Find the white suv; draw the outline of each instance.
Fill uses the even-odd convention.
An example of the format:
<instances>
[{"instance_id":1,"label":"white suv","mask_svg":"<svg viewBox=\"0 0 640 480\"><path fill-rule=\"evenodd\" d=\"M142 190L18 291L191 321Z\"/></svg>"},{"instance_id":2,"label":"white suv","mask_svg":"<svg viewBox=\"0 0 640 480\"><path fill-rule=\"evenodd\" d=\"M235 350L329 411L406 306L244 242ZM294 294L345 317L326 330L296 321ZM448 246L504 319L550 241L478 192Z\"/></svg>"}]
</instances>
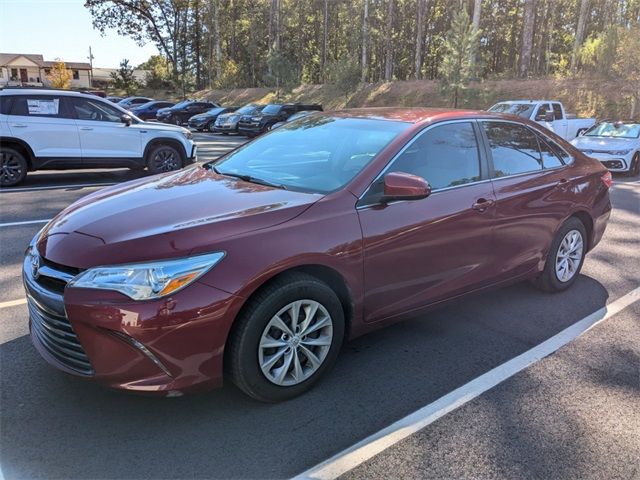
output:
<instances>
[{"instance_id":1,"label":"white suv","mask_svg":"<svg viewBox=\"0 0 640 480\"><path fill-rule=\"evenodd\" d=\"M0 90L0 187L16 185L24 180L28 171L45 169L106 168L128 167L134 169L147 169L154 174L178 169L196 160L196 147L190 132L184 128L165 124L144 122L122 108L91 94L58 90L8 88Z\"/></svg>"}]
</instances>

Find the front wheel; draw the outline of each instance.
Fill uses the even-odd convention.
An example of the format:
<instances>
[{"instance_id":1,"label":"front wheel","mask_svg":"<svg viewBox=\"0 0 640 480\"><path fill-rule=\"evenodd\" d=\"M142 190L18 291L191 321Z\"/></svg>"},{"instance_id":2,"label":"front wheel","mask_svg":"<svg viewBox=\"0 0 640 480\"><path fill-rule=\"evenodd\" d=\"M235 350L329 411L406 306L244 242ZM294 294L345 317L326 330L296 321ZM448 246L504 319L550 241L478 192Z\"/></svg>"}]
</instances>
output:
<instances>
[{"instance_id":1,"label":"front wheel","mask_svg":"<svg viewBox=\"0 0 640 480\"><path fill-rule=\"evenodd\" d=\"M559 292L567 289L574 283L582 267L587 247L587 236L585 226L579 219L572 217L563 224L558 231L549 251L543 272L532 282L536 287L546 292Z\"/></svg>"},{"instance_id":2,"label":"front wheel","mask_svg":"<svg viewBox=\"0 0 640 480\"><path fill-rule=\"evenodd\" d=\"M630 177L636 176L640 174L640 152L637 152L633 157L628 174Z\"/></svg>"},{"instance_id":3,"label":"front wheel","mask_svg":"<svg viewBox=\"0 0 640 480\"><path fill-rule=\"evenodd\" d=\"M22 182L26 177L28 169L28 164L24 155L15 149L3 146L0 151L0 186L3 187L13 186Z\"/></svg>"},{"instance_id":4,"label":"front wheel","mask_svg":"<svg viewBox=\"0 0 640 480\"><path fill-rule=\"evenodd\" d=\"M161 144L151 148L147 156L147 167L150 173L155 174L163 173L176 170L182 168L182 159L180 154L176 148L170 145L165 144Z\"/></svg>"},{"instance_id":5,"label":"front wheel","mask_svg":"<svg viewBox=\"0 0 640 480\"><path fill-rule=\"evenodd\" d=\"M210 133L214 133L215 131L215 127L214 122L210 122L207 128Z\"/></svg>"},{"instance_id":6,"label":"front wheel","mask_svg":"<svg viewBox=\"0 0 640 480\"><path fill-rule=\"evenodd\" d=\"M275 402L290 399L311 389L335 362L344 336L344 315L341 303L333 290L327 285L314 277L299 272L284 276L257 293L249 302L239 317L227 345L226 363L231 380L246 394L260 401Z\"/></svg>"}]
</instances>

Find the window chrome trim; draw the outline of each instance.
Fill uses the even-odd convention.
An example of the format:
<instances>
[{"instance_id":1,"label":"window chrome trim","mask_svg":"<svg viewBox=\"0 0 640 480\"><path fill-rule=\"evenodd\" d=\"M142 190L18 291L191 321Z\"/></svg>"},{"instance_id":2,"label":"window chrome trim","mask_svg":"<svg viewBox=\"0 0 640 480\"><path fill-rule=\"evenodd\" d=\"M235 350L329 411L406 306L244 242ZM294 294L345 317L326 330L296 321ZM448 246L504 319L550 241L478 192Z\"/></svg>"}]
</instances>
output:
<instances>
[{"instance_id":1,"label":"window chrome trim","mask_svg":"<svg viewBox=\"0 0 640 480\"><path fill-rule=\"evenodd\" d=\"M472 127L476 140L478 156L478 164L481 176L483 173L483 166L482 168L483 156L481 142L475 129L473 126L477 119L472 118L448 120L431 124L418 132L405 146L391 158L380 172L371 182L362 194L358 198L356 205L356 210L367 208L381 204L378 202L359 205L359 204L373 186L391 167L396 160L423 135L433 128L449 124L464 123L469 123ZM454 186L446 187L432 190L430 196L440 192L459 188L486 182L491 181L490 172L487 172L489 178ZM406 200L400 200L387 203L389 204L398 203L408 201Z\"/></svg>"}]
</instances>

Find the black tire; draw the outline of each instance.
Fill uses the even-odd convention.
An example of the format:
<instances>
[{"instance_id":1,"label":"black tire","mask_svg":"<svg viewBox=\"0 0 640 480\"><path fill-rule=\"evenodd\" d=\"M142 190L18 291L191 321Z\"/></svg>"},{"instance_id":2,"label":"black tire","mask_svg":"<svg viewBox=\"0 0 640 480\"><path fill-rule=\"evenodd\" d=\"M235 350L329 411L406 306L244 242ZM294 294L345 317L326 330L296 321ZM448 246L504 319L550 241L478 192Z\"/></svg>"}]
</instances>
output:
<instances>
[{"instance_id":1,"label":"black tire","mask_svg":"<svg viewBox=\"0 0 640 480\"><path fill-rule=\"evenodd\" d=\"M561 226L553 240L547 256L544 269L540 275L532 281L533 285L537 288L546 292L554 293L563 291L569 288L576 280L581 270L585 257L588 246L588 239L585 226L577 217L571 217ZM581 256L578 267L574 271L570 279L563 281L559 278L556 272L556 264L558 252L565 237L572 231L577 231L581 235L582 243L582 249Z\"/></svg>"},{"instance_id":2,"label":"black tire","mask_svg":"<svg viewBox=\"0 0 640 480\"><path fill-rule=\"evenodd\" d=\"M230 134L227 132L222 132L223 135L227 136Z\"/></svg>"},{"instance_id":3,"label":"black tire","mask_svg":"<svg viewBox=\"0 0 640 480\"><path fill-rule=\"evenodd\" d=\"M183 159L178 150L173 146L169 144L158 144L150 148L146 157L145 163L149 172L153 174L163 173L177 170L183 167Z\"/></svg>"},{"instance_id":4,"label":"black tire","mask_svg":"<svg viewBox=\"0 0 640 480\"><path fill-rule=\"evenodd\" d=\"M209 123L206 128L210 133L215 133L215 122L213 121Z\"/></svg>"},{"instance_id":5,"label":"black tire","mask_svg":"<svg viewBox=\"0 0 640 480\"><path fill-rule=\"evenodd\" d=\"M628 172L628 176L632 177L636 176L640 174L640 152L638 152L633 156L632 161L630 168Z\"/></svg>"},{"instance_id":6,"label":"black tire","mask_svg":"<svg viewBox=\"0 0 640 480\"><path fill-rule=\"evenodd\" d=\"M174 124L178 126L182 126L183 124L182 119L178 117L176 117L173 122Z\"/></svg>"},{"instance_id":7,"label":"black tire","mask_svg":"<svg viewBox=\"0 0 640 480\"><path fill-rule=\"evenodd\" d=\"M229 377L243 392L257 400L265 402L279 402L295 397L311 389L335 363L344 337L344 314L341 303L334 291L327 285L313 276L301 273L291 273L281 277L257 292L248 302L237 319L226 346L225 359L226 370ZM330 315L333 330L331 344L322 363L311 376L297 384L288 386L278 385L267 379L260 366L258 352L260 340L267 326L275 314L292 302L303 299L318 302Z\"/></svg>"},{"instance_id":8,"label":"black tire","mask_svg":"<svg viewBox=\"0 0 640 480\"><path fill-rule=\"evenodd\" d=\"M24 181L27 175L28 167L28 163L24 155L19 151L9 147L2 146L0 150L0 187L5 187L14 186Z\"/></svg>"}]
</instances>

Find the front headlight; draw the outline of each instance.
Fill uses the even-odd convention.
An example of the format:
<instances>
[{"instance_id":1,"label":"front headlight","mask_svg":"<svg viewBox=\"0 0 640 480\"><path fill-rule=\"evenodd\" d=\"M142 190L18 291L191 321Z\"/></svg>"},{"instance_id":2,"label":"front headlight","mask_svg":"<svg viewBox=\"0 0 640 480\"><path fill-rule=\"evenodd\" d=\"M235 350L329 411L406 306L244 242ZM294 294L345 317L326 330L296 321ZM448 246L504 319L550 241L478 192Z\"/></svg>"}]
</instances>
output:
<instances>
[{"instance_id":1,"label":"front headlight","mask_svg":"<svg viewBox=\"0 0 640 480\"><path fill-rule=\"evenodd\" d=\"M193 133L188 130L184 129L182 132L185 137L190 140L191 139L193 138Z\"/></svg>"},{"instance_id":2,"label":"front headlight","mask_svg":"<svg viewBox=\"0 0 640 480\"><path fill-rule=\"evenodd\" d=\"M69 287L82 288L88 288L117 291L135 300L146 300L160 298L179 291L199 278L221 261L224 256L224 251L181 259L105 267L97 267L89 269L75 277L68 285Z\"/></svg>"},{"instance_id":3,"label":"front headlight","mask_svg":"<svg viewBox=\"0 0 640 480\"><path fill-rule=\"evenodd\" d=\"M623 156L629 154L631 151L631 149L626 149L628 150L611 150L604 153L608 153L610 155L621 155Z\"/></svg>"}]
</instances>

